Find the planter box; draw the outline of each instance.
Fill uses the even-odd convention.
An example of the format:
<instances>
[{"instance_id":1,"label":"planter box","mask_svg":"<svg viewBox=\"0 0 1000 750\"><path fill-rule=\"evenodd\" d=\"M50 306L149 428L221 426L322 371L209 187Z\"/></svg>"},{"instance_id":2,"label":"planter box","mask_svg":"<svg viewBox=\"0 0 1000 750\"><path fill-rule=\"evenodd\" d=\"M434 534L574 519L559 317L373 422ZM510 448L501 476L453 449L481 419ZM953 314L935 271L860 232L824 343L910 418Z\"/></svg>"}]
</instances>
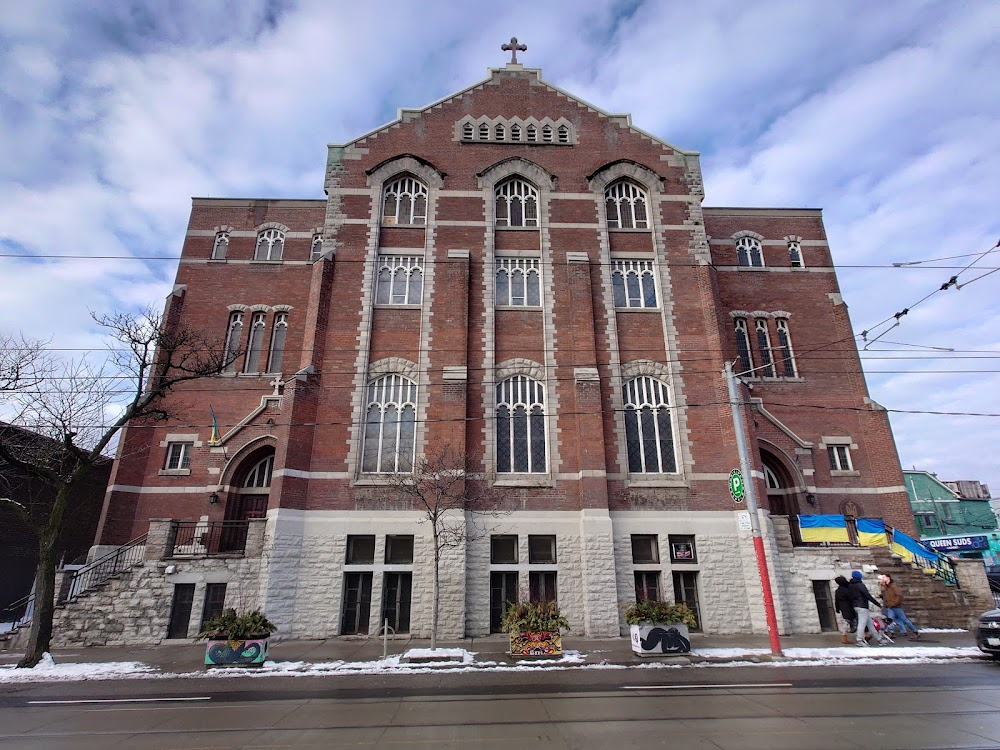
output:
<instances>
[{"instance_id":1,"label":"planter box","mask_svg":"<svg viewBox=\"0 0 1000 750\"><path fill-rule=\"evenodd\" d=\"M206 645L205 658L205 664L210 667L223 667L227 666L248 667L258 667L262 666L267 657L269 635L255 638L251 638L241 641L230 641L226 639L209 639Z\"/></svg>"},{"instance_id":2,"label":"planter box","mask_svg":"<svg viewBox=\"0 0 1000 750\"><path fill-rule=\"evenodd\" d=\"M636 654L642 656L690 653L689 627L682 623L644 623L630 626L632 651Z\"/></svg>"},{"instance_id":3,"label":"planter box","mask_svg":"<svg viewBox=\"0 0 1000 750\"><path fill-rule=\"evenodd\" d=\"M540 631L538 632L519 632L510 634L510 655L517 657L532 657L563 656L560 631Z\"/></svg>"}]
</instances>

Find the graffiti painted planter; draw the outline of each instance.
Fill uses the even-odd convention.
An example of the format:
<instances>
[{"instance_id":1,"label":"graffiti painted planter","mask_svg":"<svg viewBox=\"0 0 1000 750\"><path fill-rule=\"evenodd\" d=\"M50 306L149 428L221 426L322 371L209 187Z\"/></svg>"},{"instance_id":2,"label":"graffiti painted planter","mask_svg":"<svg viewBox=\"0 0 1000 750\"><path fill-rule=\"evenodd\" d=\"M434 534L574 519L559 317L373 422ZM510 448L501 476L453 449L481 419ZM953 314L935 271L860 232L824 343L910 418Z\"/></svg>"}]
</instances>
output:
<instances>
[{"instance_id":1,"label":"graffiti painted planter","mask_svg":"<svg viewBox=\"0 0 1000 750\"><path fill-rule=\"evenodd\" d=\"M269 634L239 640L231 641L223 637L209 639L206 645L205 658L205 664L209 667L258 667L262 666L268 655Z\"/></svg>"},{"instance_id":2,"label":"graffiti painted planter","mask_svg":"<svg viewBox=\"0 0 1000 750\"><path fill-rule=\"evenodd\" d=\"M560 631L519 631L510 633L510 655L516 657L557 657L563 654Z\"/></svg>"},{"instance_id":3,"label":"graffiti painted planter","mask_svg":"<svg viewBox=\"0 0 1000 750\"><path fill-rule=\"evenodd\" d=\"M638 623L630 626L632 651L640 656L668 655L690 653L689 627L685 624L678 622L670 623Z\"/></svg>"}]
</instances>

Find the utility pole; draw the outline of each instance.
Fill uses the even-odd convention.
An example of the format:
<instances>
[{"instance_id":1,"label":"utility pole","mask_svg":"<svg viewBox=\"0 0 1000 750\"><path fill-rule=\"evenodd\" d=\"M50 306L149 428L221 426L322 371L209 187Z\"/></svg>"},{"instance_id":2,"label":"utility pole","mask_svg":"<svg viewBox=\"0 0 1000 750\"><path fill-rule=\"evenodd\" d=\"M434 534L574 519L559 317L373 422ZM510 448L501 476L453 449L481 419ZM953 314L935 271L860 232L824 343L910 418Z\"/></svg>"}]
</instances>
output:
<instances>
[{"instance_id":1,"label":"utility pole","mask_svg":"<svg viewBox=\"0 0 1000 750\"><path fill-rule=\"evenodd\" d=\"M727 361L722 373L727 385L741 470L744 478L744 494L748 511L750 515L753 541L763 597L772 654L778 655L782 653L767 562L763 542L759 519L753 479L751 472L752 466L748 449L743 420L743 403L739 393L736 378L732 369L731 363Z\"/></svg>"}]
</instances>

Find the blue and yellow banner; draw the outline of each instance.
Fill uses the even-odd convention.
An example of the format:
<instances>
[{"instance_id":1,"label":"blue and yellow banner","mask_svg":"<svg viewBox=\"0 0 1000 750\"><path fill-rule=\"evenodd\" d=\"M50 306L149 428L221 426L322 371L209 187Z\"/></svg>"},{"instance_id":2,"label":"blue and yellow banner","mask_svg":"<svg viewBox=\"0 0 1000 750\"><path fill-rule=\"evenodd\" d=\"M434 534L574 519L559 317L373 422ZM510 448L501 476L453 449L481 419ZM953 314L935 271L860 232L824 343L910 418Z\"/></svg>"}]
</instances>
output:
<instances>
[{"instance_id":1,"label":"blue and yellow banner","mask_svg":"<svg viewBox=\"0 0 1000 750\"><path fill-rule=\"evenodd\" d=\"M880 519L857 519L856 524L858 538L860 546L888 546L885 523Z\"/></svg>"},{"instance_id":2,"label":"blue and yellow banner","mask_svg":"<svg viewBox=\"0 0 1000 750\"><path fill-rule=\"evenodd\" d=\"M846 543L850 541L847 530L845 517L841 515L800 515L798 518L802 542L842 542Z\"/></svg>"},{"instance_id":3,"label":"blue and yellow banner","mask_svg":"<svg viewBox=\"0 0 1000 750\"><path fill-rule=\"evenodd\" d=\"M897 529L893 529L891 551L907 562L913 562L915 557L926 559L933 559L934 553L922 545L917 541L903 532Z\"/></svg>"}]
</instances>

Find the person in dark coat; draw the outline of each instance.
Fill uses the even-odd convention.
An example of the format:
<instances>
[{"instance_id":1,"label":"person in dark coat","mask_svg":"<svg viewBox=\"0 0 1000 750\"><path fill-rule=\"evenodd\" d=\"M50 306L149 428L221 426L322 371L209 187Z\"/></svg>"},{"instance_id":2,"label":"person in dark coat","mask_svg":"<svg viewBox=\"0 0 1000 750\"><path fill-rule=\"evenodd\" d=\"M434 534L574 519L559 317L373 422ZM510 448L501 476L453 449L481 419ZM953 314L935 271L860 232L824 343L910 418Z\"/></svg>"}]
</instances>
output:
<instances>
[{"instance_id":1,"label":"person in dark coat","mask_svg":"<svg viewBox=\"0 0 1000 750\"><path fill-rule=\"evenodd\" d=\"M852 643L847 634L856 630L856 616L852 602L853 600L848 580L843 576L837 576L834 581L838 584L835 594L835 608L842 618L841 629L842 643L847 644Z\"/></svg>"},{"instance_id":2,"label":"person in dark coat","mask_svg":"<svg viewBox=\"0 0 1000 750\"><path fill-rule=\"evenodd\" d=\"M869 603L881 608L881 603L871 595L864 583L861 571L854 569L849 587L852 598L852 604L858 619L855 639L858 646L868 646L865 637L866 628L870 632L873 638L882 646L891 643L890 639L876 630L871 619L869 608Z\"/></svg>"}]
</instances>

